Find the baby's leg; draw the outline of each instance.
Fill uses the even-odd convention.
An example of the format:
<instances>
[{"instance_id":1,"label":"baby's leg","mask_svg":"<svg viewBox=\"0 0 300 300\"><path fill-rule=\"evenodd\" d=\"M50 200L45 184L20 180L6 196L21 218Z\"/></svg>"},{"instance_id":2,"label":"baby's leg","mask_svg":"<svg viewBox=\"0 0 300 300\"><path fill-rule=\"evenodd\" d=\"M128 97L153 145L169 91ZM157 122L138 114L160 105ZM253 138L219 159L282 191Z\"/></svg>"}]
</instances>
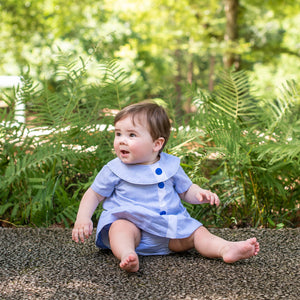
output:
<instances>
[{"instance_id":1,"label":"baby's leg","mask_svg":"<svg viewBox=\"0 0 300 300\"><path fill-rule=\"evenodd\" d=\"M256 238L252 238L244 241L232 242L225 240L210 233L205 227L201 226L188 238L180 240L176 240L170 241L170 249L174 251L182 251L190 249L194 247L201 255L212 258L222 258L225 262L230 263L243 259L249 258L253 256L258 254L259 250L259 244L256 240Z\"/></svg>"},{"instance_id":2,"label":"baby's leg","mask_svg":"<svg viewBox=\"0 0 300 300\"><path fill-rule=\"evenodd\" d=\"M136 248L140 242L141 238L141 234L140 229L135 226L132 222L125 220L118 220L113 222L110 228L109 233L109 237L111 249L113 253L120 261L120 267L125 270L129 272L134 272L138 271L139 267L139 261L138 256L135 251L135 247Z\"/></svg>"},{"instance_id":3,"label":"baby's leg","mask_svg":"<svg viewBox=\"0 0 300 300\"><path fill-rule=\"evenodd\" d=\"M230 263L243 259L246 259L258 254L259 250L259 244L256 240L256 238L252 238L244 241L232 242L225 240L210 233L205 227L201 226L194 233L194 245L198 252L204 256L214 258L222 258L225 262Z\"/></svg>"}]
</instances>

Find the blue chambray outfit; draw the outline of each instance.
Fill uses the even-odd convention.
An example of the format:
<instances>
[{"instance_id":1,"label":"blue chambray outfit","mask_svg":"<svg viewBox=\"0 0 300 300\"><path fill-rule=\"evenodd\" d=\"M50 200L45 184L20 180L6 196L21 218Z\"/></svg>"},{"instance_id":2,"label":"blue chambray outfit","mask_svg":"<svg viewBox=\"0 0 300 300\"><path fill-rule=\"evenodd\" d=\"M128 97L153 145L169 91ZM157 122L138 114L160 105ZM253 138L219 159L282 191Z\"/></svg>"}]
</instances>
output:
<instances>
[{"instance_id":1,"label":"blue chambray outfit","mask_svg":"<svg viewBox=\"0 0 300 300\"><path fill-rule=\"evenodd\" d=\"M182 204L178 194L186 192L192 184L192 183L181 167L179 158L165 153L160 153L160 160L153 164L149 165L135 165L125 164L118 158L116 158L103 167L96 177L91 187L95 192L105 197L103 204L103 211L98 222L96 234L96 245L100 248L110 248L108 237L109 226L115 221L119 219L125 219L130 221L140 228L142 233L141 241L135 251L141 255L163 255L171 252L168 247L169 240L189 237L202 224L198 221L192 218Z\"/></svg>"}]
</instances>

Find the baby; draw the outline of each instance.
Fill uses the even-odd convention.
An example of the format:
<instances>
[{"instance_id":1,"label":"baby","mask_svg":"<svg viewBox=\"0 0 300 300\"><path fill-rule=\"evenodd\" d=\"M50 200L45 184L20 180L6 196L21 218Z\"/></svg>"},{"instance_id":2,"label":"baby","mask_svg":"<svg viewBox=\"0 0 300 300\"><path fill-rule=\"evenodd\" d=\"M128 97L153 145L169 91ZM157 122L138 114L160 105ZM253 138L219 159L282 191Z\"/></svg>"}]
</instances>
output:
<instances>
[{"instance_id":1,"label":"baby","mask_svg":"<svg viewBox=\"0 0 300 300\"><path fill-rule=\"evenodd\" d=\"M255 237L244 241L231 242L211 234L200 222L192 218L182 204L180 199L192 204L198 204L207 203L218 206L220 202L217 195L192 183L181 167L179 158L162 152L164 147L168 140L171 126L166 111L160 106L151 102L142 102L126 107L115 116L115 130L114 147L117 157L104 166L82 198L74 227L72 233L72 239L76 242L83 241L92 234L93 226L91 218L98 204L103 201L103 211L99 220L96 233L96 245L103 249L111 249L113 253L120 261L120 267L129 272L135 272L139 270L139 260L138 255L163 255L175 252L180 252L195 248L201 255L211 258L221 258L227 263L231 263L257 255L259 251L259 244Z\"/></svg>"}]
</instances>

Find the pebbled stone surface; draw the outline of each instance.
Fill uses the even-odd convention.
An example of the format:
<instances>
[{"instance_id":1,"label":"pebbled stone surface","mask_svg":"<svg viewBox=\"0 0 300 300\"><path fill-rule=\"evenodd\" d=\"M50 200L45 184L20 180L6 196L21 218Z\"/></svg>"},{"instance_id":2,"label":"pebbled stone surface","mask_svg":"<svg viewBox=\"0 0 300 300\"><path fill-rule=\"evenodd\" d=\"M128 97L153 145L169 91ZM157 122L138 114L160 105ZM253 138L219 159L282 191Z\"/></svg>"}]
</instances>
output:
<instances>
[{"instance_id":1,"label":"pebbled stone surface","mask_svg":"<svg viewBox=\"0 0 300 300\"><path fill-rule=\"evenodd\" d=\"M260 243L261 251L257 257L231 264L225 264L221 260L203 258L193 250L188 252L163 256L140 257L140 271L135 274L129 274L119 269L118 262L109 251L99 251L94 244L94 236L84 244L77 244L71 241L71 229L64 229L0 228L0 299L115 299L119 300L126 299L182 299L186 300L197 299L287 299L291 300L300 298L300 228L275 230L267 229L210 229L213 233L230 240L238 240L256 236Z\"/></svg>"}]
</instances>

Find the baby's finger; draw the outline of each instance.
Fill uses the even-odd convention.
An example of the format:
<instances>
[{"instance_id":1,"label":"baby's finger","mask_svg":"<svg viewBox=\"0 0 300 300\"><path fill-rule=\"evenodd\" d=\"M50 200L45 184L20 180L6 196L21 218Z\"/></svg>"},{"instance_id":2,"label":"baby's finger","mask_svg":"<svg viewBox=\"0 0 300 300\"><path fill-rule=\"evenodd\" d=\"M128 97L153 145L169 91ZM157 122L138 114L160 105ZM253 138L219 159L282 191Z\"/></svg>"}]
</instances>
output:
<instances>
[{"instance_id":1,"label":"baby's finger","mask_svg":"<svg viewBox=\"0 0 300 300\"><path fill-rule=\"evenodd\" d=\"M89 228L89 235L92 235L93 231L93 224L91 221Z\"/></svg>"},{"instance_id":2,"label":"baby's finger","mask_svg":"<svg viewBox=\"0 0 300 300\"><path fill-rule=\"evenodd\" d=\"M211 193L209 197L210 204L213 205L215 201L215 198L213 193Z\"/></svg>"},{"instance_id":3,"label":"baby's finger","mask_svg":"<svg viewBox=\"0 0 300 300\"><path fill-rule=\"evenodd\" d=\"M201 202L203 202L203 195L202 197L201 193L198 193L196 196L198 201Z\"/></svg>"},{"instance_id":4,"label":"baby's finger","mask_svg":"<svg viewBox=\"0 0 300 300\"><path fill-rule=\"evenodd\" d=\"M84 237L87 239L91 234L90 235L90 230L89 226L85 226L84 231Z\"/></svg>"},{"instance_id":5,"label":"baby's finger","mask_svg":"<svg viewBox=\"0 0 300 300\"><path fill-rule=\"evenodd\" d=\"M75 228L73 236L73 240L77 243L81 240L80 239L79 231L80 230L76 229Z\"/></svg>"},{"instance_id":6,"label":"baby's finger","mask_svg":"<svg viewBox=\"0 0 300 300\"><path fill-rule=\"evenodd\" d=\"M213 195L210 191L206 191L203 195L205 197L205 201L208 203L211 203L213 200Z\"/></svg>"},{"instance_id":7,"label":"baby's finger","mask_svg":"<svg viewBox=\"0 0 300 300\"><path fill-rule=\"evenodd\" d=\"M212 196L211 205L214 205L214 203L217 207L219 204L219 199L217 195L213 193Z\"/></svg>"},{"instance_id":8,"label":"baby's finger","mask_svg":"<svg viewBox=\"0 0 300 300\"><path fill-rule=\"evenodd\" d=\"M73 229L72 232L72 240L76 242L77 244L79 240L78 239L78 230L77 229Z\"/></svg>"},{"instance_id":9,"label":"baby's finger","mask_svg":"<svg viewBox=\"0 0 300 300\"><path fill-rule=\"evenodd\" d=\"M79 238L82 243L84 243L84 232L83 228L80 228L78 231Z\"/></svg>"}]
</instances>

